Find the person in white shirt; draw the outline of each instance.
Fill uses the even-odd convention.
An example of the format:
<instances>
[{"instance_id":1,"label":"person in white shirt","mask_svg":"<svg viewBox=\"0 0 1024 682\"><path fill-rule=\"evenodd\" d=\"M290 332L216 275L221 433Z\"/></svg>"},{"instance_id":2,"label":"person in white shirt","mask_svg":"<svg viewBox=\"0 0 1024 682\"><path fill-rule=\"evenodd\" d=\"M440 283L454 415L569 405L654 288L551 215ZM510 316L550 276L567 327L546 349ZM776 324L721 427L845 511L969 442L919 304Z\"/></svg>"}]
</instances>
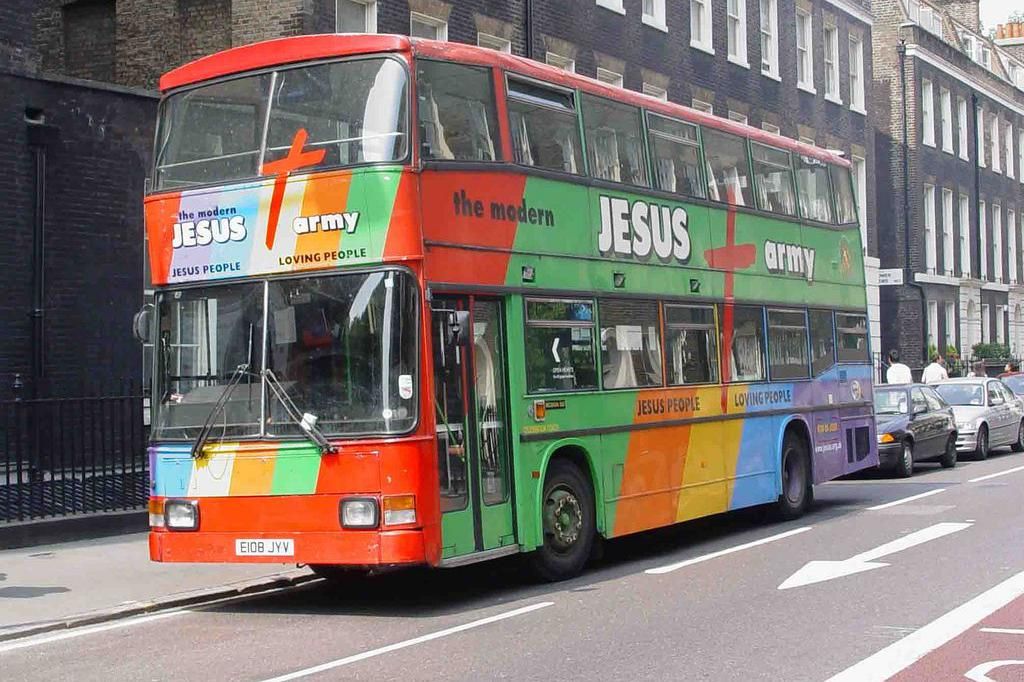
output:
<instances>
[{"instance_id":1,"label":"person in white shirt","mask_svg":"<svg viewBox=\"0 0 1024 682\"><path fill-rule=\"evenodd\" d=\"M889 384L908 384L913 382L910 368L899 361L899 352L894 349L889 352L889 367L886 373L886 382Z\"/></svg>"},{"instance_id":2,"label":"person in white shirt","mask_svg":"<svg viewBox=\"0 0 1024 682\"><path fill-rule=\"evenodd\" d=\"M948 374L944 366L944 359L940 354L933 355L932 362L923 370L921 382L927 384L931 384L948 379Z\"/></svg>"}]
</instances>

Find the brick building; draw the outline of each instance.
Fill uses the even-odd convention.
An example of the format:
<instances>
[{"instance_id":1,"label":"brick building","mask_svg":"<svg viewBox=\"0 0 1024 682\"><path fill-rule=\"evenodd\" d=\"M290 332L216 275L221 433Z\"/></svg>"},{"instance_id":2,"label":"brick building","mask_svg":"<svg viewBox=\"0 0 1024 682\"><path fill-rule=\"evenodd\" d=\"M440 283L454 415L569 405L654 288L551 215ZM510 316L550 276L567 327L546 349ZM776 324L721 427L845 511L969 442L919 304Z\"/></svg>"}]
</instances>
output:
<instances>
[{"instance_id":1,"label":"brick building","mask_svg":"<svg viewBox=\"0 0 1024 682\"><path fill-rule=\"evenodd\" d=\"M874 92L878 131L876 138L879 240L889 246L881 254L881 268L903 271L905 284L882 287L882 347L900 348L910 365L921 364L926 347L956 348L966 356L977 342L1009 344L1017 356L1024 352L1024 158L1024 54L986 39L979 28L978 0L874 0Z\"/></svg>"},{"instance_id":2,"label":"brick building","mask_svg":"<svg viewBox=\"0 0 1024 682\"><path fill-rule=\"evenodd\" d=\"M5 142L0 152L0 231L4 246L0 251L0 330L0 399L6 398L15 383L24 387L22 394L64 395L81 389L81 382L110 378L142 378L142 353L131 334L131 317L141 302L143 252L141 200L150 157L156 104L156 93L80 79L90 74L71 69L45 67L47 48L36 41L39 15L64 7L73 16L78 4L54 0L5 0L0 6L0 138ZM93 3L81 3L85 12L94 12ZM96 63L111 61L101 54Z\"/></svg>"}]
</instances>

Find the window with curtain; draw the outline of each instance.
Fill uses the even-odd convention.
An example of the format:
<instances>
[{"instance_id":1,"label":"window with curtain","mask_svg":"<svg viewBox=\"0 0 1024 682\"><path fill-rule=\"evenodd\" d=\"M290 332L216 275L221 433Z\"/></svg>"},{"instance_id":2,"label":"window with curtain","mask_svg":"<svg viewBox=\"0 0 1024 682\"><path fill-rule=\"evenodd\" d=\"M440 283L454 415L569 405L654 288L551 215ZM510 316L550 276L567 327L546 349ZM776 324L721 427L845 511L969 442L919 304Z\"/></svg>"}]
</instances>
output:
<instances>
[{"instance_id":1,"label":"window with curtain","mask_svg":"<svg viewBox=\"0 0 1024 682\"><path fill-rule=\"evenodd\" d=\"M831 191L827 164L817 159L810 157L798 156L794 159L795 163L799 204L802 216L807 219L830 223L834 222Z\"/></svg>"},{"instance_id":2,"label":"window with curtain","mask_svg":"<svg viewBox=\"0 0 1024 682\"><path fill-rule=\"evenodd\" d=\"M709 199L726 203L734 203L741 206L753 206L753 199L751 185L749 181L749 171L746 140L739 136L710 129L704 127L702 134L708 173Z\"/></svg>"},{"instance_id":3,"label":"window with curtain","mask_svg":"<svg viewBox=\"0 0 1024 682\"><path fill-rule=\"evenodd\" d=\"M679 385L717 383L719 379L719 369L714 309L708 306L665 305L666 351L669 385Z\"/></svg>"},{"instance_id":4,"label":"window with curtain","mask_svg":"<svg viewBox=\"0 0 1024 682\"><path fill-rule=\"evenodd\" d=\"M602 360L602 386L606 389L611 389L662 385L662 372L660 326L657 301L616 300L599 300L598 306Z\"/></svg>"},{"instance_id":5,"label":"window with curtain","mask_svg":"<svg viewBox=\"0 0 1024 682\"><path fill-rule=\"evenodd\" d=\"M796 214L796 203L794 182L792 172L790 153L786 151L755 143L750 146L759 208L776 213L792 216Z\"/></svg>"},{"instance_id":6,"label":"window with curtain","mask_svg":"<svg viewBox=\"0 0 1024 682\"><path fill-rule=\"evenodd\" d=\"M635 185L647 186L646 163L641 129L640 110L634 107L618 104L605 99L589 95L583 95L582 100L584 127L591 175L596 178Z\"/></svg>"},{"instance_id":7,"label":"window with curtain","mask_svg":"<svg viewBox=\"0 0 1024 682\"><path fill-rule=\"evenodd\" d=\"M480 161L493 161L497 159L498 129L491 75L488 69L420 59L417 64L418 109L423 157L429 159Z\"/></svg>"},{"instance_id":8,"label":"window with curtain","mask_svg":"<svg viewBox=\"0 0 1024 682\"><path fill-rule=\"evenodd\" d=\"M654 186L659 189L704 199L705 193L700 166L700 150L696 126L648 112L649 143L654 176Z\"/></svg>"},{"instance_id":9,"label":"window with curtain","mask_svg":"<svg viewBox=\"0 0 1024 682\"><path fill-rule=\"evenodd\" d=\"M509 118L515 161L520 164L577 174L583 171L582 154L578 128L574 93L545 87L516 79L508 79L508 100Z\"/></svg>"},{"instance_id":10,"label":"window with curtain","mask_svg":"<svg viewBox=\"0 0 1024 682\"><path fill-rule=\"evenodd\" d=\"M729 353L729 376L725 379L730 382L741 382L762 381L766 379L765 364L765 343L763 309L758 306L732 306L733 332L730 345L723 344L723 353ZM723 320L727 319L726 306L719 305L719 317Z\"/></svg>"},{"instance_id":11,"label":"window with curtain","mask_svg":"<svg viewBox=\"0 0 1024 682\"><path fill-rule=\"evenodd\" d=\"M809 378L808 338L807 319L804 310L774 310L770 309L766 312L768 316L769 352L770 372L772 380Z\"/></svg>"}]
</instances>

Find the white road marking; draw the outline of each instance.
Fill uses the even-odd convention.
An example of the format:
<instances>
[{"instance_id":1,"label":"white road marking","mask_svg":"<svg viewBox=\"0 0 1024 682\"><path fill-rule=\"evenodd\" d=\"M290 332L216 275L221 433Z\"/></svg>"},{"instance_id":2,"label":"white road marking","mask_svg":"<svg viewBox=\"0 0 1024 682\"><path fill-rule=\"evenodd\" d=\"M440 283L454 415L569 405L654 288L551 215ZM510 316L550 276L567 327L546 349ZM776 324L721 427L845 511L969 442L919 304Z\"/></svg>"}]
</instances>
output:
<instances>
[{"instance_id":1,"label":"white road marking","mask_svg":"<svg viewBox=\"0 0 1024 682\"><path fill-rule=\"evenodd\" d=\"M481 619L443 630L339 659L266 680L265 682L283 682L304 677L340 667L381 655L441 638L486 625L528 613L553 605L555 602L541 602L535 604Z\"/></svg>"},{"instance_id":2,"label":"white road marking","mask_svg":"<svg viewBox=\"0 0 1024 682\"><path fill-rule=\"evenodd\" d=\"M0 654L19 649L46 644L111 630L148 623L191 612L186 610L176 610L140 617L127 619L100 625L83 627L65 631L58 634L18 640L4 644L0 644Z\"/></svg>"},{"instance_id":3,"label":"white road marking","mask_svg":"<svg viewBox=\"0 0 1024 682\"><path fill-rule=\"evenodd\" d=\"M1015 575L940 617L911 634L830 678L827 682L883 682L949 641L1007 604L1024 594L1024 571Z\"/></svg>"},{"instance_id":4,"label":"white road marking","mask_svg":"<svg viewBox=\"0 0 1024 682\"><path fill-rule=\"evenodd\" d=\"M869 511L874 511L881 510L934 495L945 491L945 488L939 488L905 498L900 499L890 502L866 508Z\"/></svg>"},{"instance_id":5,"label":"white road marking","mask_svg":"<svg viewBox=\"0 0 1024 682\"><path fill-rule=\"evenodd\" d=\"M1024 471L1024 466L1020 466L1014 468L974 478L967 481L970 483L975 483L1009 474Z\"/></svg>"},{"instance_id":6,"label":"white road marking","mask_svg":"<svg viewBox=\"0 0 1024 682\"><path fill-rule=\"evenodd\" d=\"M835 561L810 561L778 586L779 591L812 584L888 566L889 564L877 562L878 559L969 528L971 523L938 523L889 542L845 560Z\"/></svg>"},{"instance_id":7,"label":"white road marking","mask_svg":"<svg viewBox=\"0 0 1024 682\"><path fill-rule=\"evenodd\" d=\"M744 550L779 540L811 530L812 526L806 526L729 548L657 568L647 569L644 573L655 575L668 573L685 567Z\"/></svg>"},{"instance_id":8,"label":"white road marking","mask_svg":"<svg viewBox=\"0 0 1024 682\"><path fill-rule=\"evenodd\" d=\"M995 628L981 628L980 631L986 633L1005 634L1016 635L1020 635L1024 636L1024 629Z\"/></svg>"},{"instance_id":9,"label":"white road marking","mask_svg":"<svg viewBox=\"0 0 1024 682\"><path fill-rule=\"evenodd\" d=\"M997 682L992 678L988 677L987 673L1002 667L1015 666L1024 666L1024 660L999 660L995 661L989 661L978 665L964 674L966 678L975 682Z\"/></svg>"}]
</instances>

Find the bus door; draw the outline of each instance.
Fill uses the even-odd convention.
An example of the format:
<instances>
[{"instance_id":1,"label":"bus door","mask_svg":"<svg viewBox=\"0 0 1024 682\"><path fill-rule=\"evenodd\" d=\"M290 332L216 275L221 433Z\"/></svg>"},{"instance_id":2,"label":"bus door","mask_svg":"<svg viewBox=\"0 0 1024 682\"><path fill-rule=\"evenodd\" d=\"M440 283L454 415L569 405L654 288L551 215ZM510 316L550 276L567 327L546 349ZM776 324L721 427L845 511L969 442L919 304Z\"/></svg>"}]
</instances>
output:
<instances>
[{"instance_id":1,"label":"bus door","mask_svg":"<svg viewBox=\"0 0 1024 682\"><path fill-rule=\"evenodd\" d=\"M500 299L474 296L435 296L432 302L432 340L434 369L436 428L438 449L442 520L442 559L451 559L485 551L516 547L513 517L507 394L507 368L503 309Z\"/></svg>"}]
</instances>

